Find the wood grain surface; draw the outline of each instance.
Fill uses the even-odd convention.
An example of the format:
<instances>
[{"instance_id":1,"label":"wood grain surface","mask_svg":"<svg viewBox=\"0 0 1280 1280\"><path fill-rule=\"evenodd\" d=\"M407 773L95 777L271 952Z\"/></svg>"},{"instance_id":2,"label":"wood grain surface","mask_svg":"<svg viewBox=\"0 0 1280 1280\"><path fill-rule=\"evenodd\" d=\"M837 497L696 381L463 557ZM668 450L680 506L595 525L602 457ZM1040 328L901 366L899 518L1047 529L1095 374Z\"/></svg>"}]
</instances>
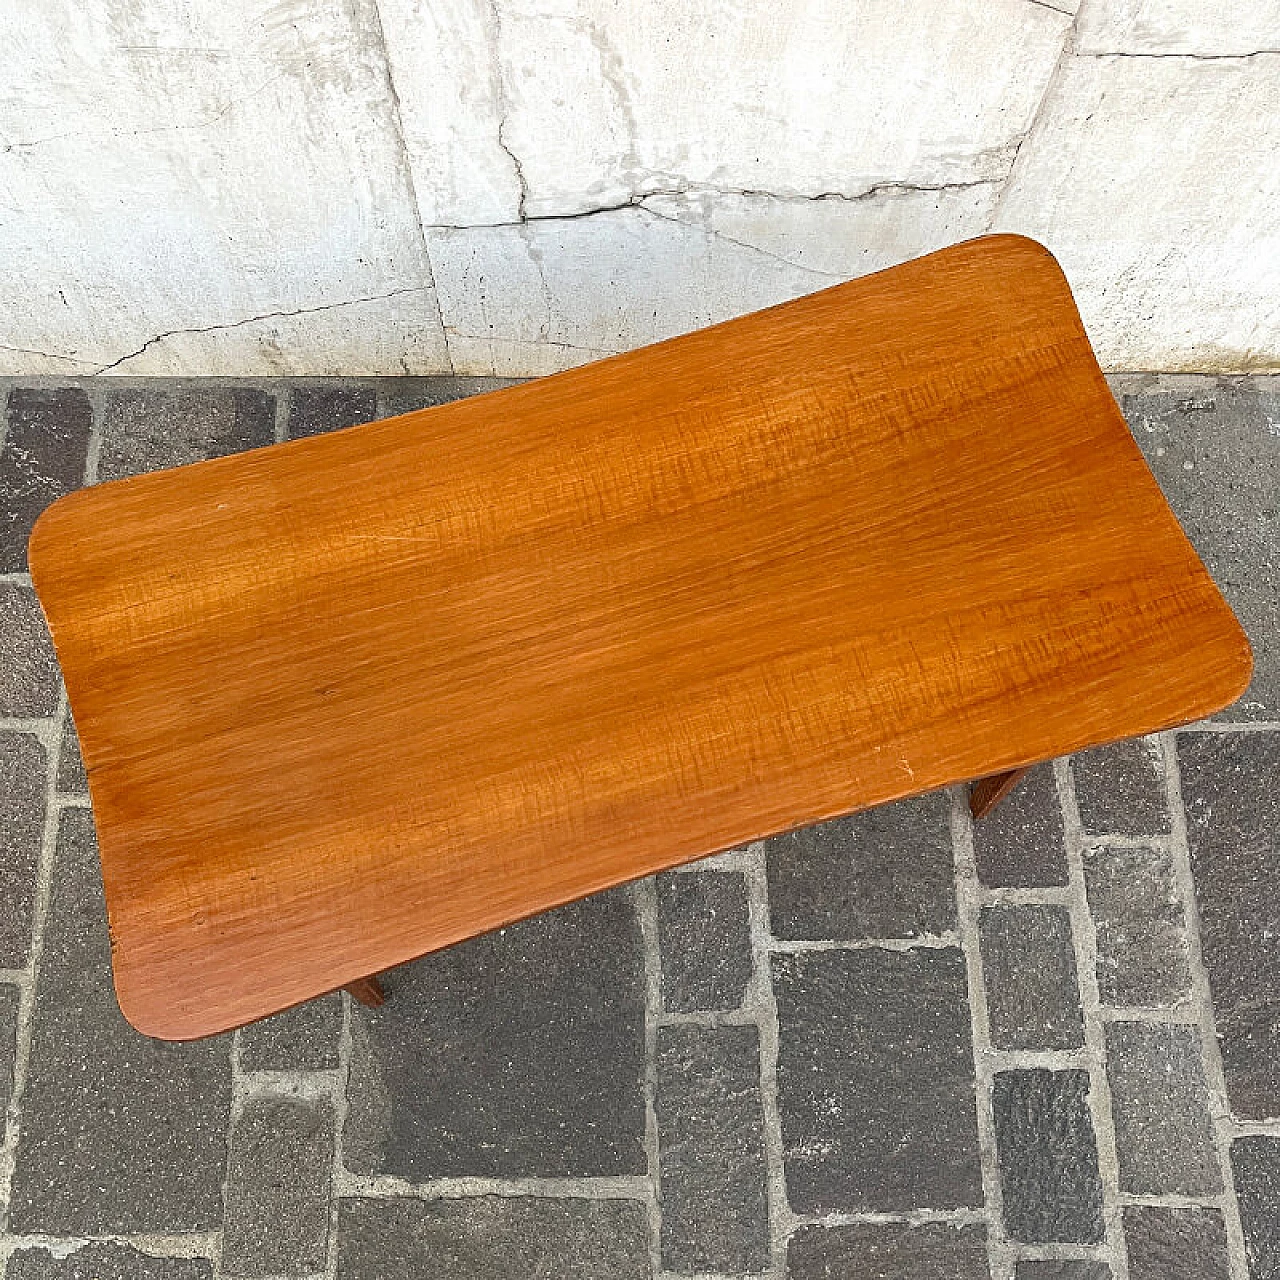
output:
<instances>
[{"instance_id":1,"label":"wood grain surface","mask_svg":"<svg viewBox=\"0 0 1280 1280\"><path fill-rule=\"evenodd\" d=\"M744 318L544 380L346 431L81 490L50 507L32 535L31 568L65 674L96 813L121 1009L141 1031L176 1040L216 1033L536 911L746 841L925 790L1206 716L1245 689L1251 666L1247 640L1170 513L1105 386L1058 265L1033 241L997 235Z\"/></svg>"}]
</instances>

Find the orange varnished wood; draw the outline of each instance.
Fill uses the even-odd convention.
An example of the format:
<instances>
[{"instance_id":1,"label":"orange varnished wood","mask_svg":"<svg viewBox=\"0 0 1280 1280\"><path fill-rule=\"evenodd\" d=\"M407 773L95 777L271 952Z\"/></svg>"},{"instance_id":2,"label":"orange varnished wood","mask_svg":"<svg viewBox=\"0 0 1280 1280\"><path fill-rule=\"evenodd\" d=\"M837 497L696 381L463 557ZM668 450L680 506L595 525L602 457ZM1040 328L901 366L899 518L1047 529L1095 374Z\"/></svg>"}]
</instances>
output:
<instances>
[{"instance_id":1,"label":"orange varnished wood","mask_svg":"<svg viewBox=\"0 0 1280 1280\"><path fill-rule=\"evenodd\" d=\"M986 777L975 782L970 792L969 803L972 816L976 819L986 817L1013 789L1030 769L1024 767Z\"/></svg>"},{"instance_id":2,"label":"orange varnished wood","mask_svg":"<svg viewBox=\"0 0 1280 1280\"><path fill-rule=\"evenodd\" d=\"M720 326L527 385L326 436L91 488L55 503L32 534L31 567L66 676L98 825L120 1005L139 1030L171 1039L215 1033L541 909L769 833L1206 715L1239 695L1251 671L1246 639L1170 513L1106 388L1058 266L1039 245L1006 235L977 241Z\"/></svg>"}]
</instances>

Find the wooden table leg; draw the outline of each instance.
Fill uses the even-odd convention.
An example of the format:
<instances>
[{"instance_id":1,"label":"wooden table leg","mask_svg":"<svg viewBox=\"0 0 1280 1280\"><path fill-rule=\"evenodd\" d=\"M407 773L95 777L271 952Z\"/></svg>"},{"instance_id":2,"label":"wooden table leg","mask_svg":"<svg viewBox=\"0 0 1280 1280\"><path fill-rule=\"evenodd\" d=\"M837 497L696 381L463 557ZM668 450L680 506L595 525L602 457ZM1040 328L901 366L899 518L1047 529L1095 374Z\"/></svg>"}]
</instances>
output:
<instances>
[{"instance_id":1,"label":"wooden table leg","mask_svg":"<svg viewBox=\"0 0 1280 1280\"><path fill-rule=\"evenodd\" d=\"M347 985L343 989L361 1004L370 1007L379 1007L385 1002L385 994L376 976L370 976Z\"/></svg>"},{"instance_id":2,"label":"wooden table leg","mask_svg":"<svg viewBox=\"0 0 1280 1280\"><path fill-rule=\"evenodd\" d=\"M973 784L970 794L969 803L972 816L976 819L980 819L988 815L996 806L1016 785L1029 770L1029 766L982 778Z\"/></svg>"}]
</instances>

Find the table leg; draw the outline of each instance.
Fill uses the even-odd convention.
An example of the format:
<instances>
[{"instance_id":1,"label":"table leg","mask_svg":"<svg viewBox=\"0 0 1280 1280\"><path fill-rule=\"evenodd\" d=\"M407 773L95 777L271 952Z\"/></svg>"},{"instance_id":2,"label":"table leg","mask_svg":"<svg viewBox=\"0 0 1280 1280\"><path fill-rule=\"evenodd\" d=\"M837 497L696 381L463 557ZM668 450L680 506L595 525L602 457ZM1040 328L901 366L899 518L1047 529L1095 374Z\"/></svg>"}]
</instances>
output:
<instances>
[{"instance_id":1,"label":"table leg","mask_svg":"<svg viewBox=\"0 0 1280 1280\"><path fill-rule=\"evenodd\" d=\"M369 1007L377 1007L383 1004L385 1000L385 994L376 976L370 976L347 985L343 989L353 997L358 1002Z\"/></svg>"},{"instance_id":2,"label":"table leg","mask_svg":"<svg viewBox=\"0 0 1280 1280\"><path fill-rule=\"evenodd\" d=\"M974 783L970 792L969 803L972 816L977 820L989 815L996 806L1016 785L1030 769L1025 767L982 778Z\"/></svg>"}]
</instances>

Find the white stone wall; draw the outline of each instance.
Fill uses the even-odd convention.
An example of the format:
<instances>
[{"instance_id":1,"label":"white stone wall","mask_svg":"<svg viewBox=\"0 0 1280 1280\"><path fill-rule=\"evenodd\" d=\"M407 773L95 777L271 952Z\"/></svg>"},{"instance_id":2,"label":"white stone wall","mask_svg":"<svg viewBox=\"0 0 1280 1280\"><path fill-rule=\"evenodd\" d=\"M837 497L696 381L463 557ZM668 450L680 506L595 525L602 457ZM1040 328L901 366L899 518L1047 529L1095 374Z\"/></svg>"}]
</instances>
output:
<instances>
[{"instance_id":1,"label":"white stone wall","mask_svg":"<svg viewBox=\"0 0 1280 1280\"><path fill-rule=\"evenodd\" d=\"M545 373L817 289L992 229L1024 231L1048 244L1067 270L1101 360L1109 369L1280 369L1280 0L774 0L0 0L0 373L109 374Z\"/></svg>"}]
</instances>

